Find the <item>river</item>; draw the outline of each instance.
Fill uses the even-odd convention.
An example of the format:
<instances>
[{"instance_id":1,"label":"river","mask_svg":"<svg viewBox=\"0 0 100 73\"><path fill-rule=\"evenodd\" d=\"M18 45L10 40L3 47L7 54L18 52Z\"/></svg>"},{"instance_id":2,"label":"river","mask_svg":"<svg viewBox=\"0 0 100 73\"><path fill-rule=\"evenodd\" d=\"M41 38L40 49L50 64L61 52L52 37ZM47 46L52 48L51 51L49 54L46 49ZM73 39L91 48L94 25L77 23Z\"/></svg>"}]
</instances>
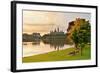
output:
<instances>
[{"instance_id":1,"label":"river","mask_svg":"<svg viewBox=\"0 0 100 73\"><path fill-rule=\"evenodd\" d=\"M26 57L35 55L47 53L53 51L57 51L65 49L72 47L73 47L73 45L65 44L48 44L41 42L23 42L23 57Z\"/></svg>"}]
</instances>

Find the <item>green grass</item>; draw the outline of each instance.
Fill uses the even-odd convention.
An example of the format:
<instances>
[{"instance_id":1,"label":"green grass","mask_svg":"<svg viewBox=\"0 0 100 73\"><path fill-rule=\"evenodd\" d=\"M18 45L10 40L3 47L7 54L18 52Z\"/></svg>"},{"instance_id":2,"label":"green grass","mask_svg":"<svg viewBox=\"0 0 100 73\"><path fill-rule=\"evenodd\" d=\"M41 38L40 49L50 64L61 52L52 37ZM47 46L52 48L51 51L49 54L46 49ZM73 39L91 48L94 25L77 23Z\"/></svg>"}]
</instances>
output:
<instances>
[{"instance_id":1,"label":"green grass","mask_svg":"<svg viewBox=\"0 0 100 73\"><path fill-rule=\"evenodd\" d=\"M37 62L41 62L54 61L58 61L71 60L84 60L92 58L91 57L91 52L90 45L86 45L82 50L82 56L81 53L81 49L78 54L77 52L75 55L69 54L70 52L77 51L73 48L68 48L63 50L50 52L49 53L41 54L33 56L27 57L23 57L22 62L25 63Z\"/></svg>"}]
</instances>

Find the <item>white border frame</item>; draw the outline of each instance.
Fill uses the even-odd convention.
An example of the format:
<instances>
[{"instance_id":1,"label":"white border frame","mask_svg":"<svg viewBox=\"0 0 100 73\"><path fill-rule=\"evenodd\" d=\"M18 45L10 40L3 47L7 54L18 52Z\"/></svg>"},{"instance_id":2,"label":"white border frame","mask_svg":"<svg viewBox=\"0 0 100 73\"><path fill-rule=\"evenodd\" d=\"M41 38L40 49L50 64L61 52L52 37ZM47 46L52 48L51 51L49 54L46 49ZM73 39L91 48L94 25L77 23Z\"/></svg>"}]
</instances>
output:
<instances>
[{"instance_id":1,"label":"white border frame","mask_svg":"<svg viewBox=\"0 0 100 73\"><path fill-rule=\"evenodd\" d=\"M16 62L17 66L17 70L32 69L46 68L59 67L66 67L79 66L92 65L96 65L96 58L95 60L96 56L96 41L95 43L96 39L96 35L93 34L96 34L96 28L95 30L96 26L96 20L95 22L96 18L96 9L88 8L70 7L72 6L69 7L65 6L67 7L53 6L37 5L20 4L17 4L16 13L17 13L16 16L16 23L17 27L15 28L17 28L17 32L16 33L17 37L16 40L17 38L16 53L17 51L16 56L17 54L16 60L17 60ZM26 9L39 10L37 9L41 10L56 11L60 11L58 10L62 11L71 12L77 12L75 11L80 12L86 12L91 13L91 24L92 22L91 31L91 40L92 38L91 43L91 50L92 48L91 53L91 60L84 60L78 61L80 60L76 61L72 62L73 61L67 61L53 62L49 62L35 63L23 64L22 61L22 53L21 48L22 50L21 46L22 48L22 11L21 13L22 9ZM55 65L57 66L52 66Z\"/></svg>"}]
</instances>

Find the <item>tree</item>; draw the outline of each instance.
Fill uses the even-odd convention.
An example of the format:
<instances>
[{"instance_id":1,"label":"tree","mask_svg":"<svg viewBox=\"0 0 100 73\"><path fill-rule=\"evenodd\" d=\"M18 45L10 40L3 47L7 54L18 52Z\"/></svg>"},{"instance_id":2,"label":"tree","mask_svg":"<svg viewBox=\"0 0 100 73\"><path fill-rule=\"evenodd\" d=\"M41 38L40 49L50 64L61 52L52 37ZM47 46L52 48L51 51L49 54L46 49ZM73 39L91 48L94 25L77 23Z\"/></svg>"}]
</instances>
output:
<instances>
[{"instance_id":1,"label":"tree","mask_svg":"<svg viewBox=\"0 0 100 73\"><path fill-rule=\"evenodd\" d=\"M72 31L72 36L71 37L75 45L76 50L77 49L80 49L81 51L81 56L82 54L82 49L85 45L86 44L90 43L91 37L90 39L91 34L90 29L90 23L88 21L80 25L80 28L76 29L78 28L74 29L73 33Z\"/></svg>"},{"instance_id":2,"label":"tree","mask_svg":"<svg viewBox=\"0 0 100 73\"><path fill-rule=\"evenodd\" d=\"M78 49L79 39L78 41L79 38L78 31L75 29L72 34L72 37L71 37L75 45L75 48Z\"/></svg>"}]
</instances>

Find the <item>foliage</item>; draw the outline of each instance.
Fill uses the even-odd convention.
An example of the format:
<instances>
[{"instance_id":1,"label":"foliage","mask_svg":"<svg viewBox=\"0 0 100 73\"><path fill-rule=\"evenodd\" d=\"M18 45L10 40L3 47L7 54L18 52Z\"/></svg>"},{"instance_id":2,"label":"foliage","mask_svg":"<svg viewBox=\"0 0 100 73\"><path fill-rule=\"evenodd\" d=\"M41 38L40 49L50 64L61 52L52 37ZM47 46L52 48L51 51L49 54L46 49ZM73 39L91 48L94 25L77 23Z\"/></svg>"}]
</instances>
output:
<instances>
[{"instance_id":1,"label":"foliage","mask_svg":"<svg viewBox=\"0 0 100 73\"><path fill-rule=\"evenodd\" d=\"M91 32L90 31L91 27L90 29L90 23L88 21L80 25L80 28L77 29L77 28L74 30L71 37L74 43L75 43L75 47L78 49L80 49L85 46L85 44L91 43L90 42L91 38L90 40Z\"/></svg>"}]
</instances>

